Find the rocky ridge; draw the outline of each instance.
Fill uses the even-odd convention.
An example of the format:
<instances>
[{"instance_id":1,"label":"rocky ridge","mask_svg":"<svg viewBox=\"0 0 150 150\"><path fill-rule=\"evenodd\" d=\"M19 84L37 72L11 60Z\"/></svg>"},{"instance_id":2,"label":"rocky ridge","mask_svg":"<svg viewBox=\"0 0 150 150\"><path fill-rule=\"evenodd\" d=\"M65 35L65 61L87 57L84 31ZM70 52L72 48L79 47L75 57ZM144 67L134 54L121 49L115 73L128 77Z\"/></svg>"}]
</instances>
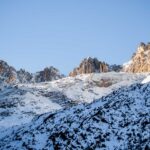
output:
<instances>
[{"instance_id":1,"label":"rocky ridge","mask_svg":"<svg viewBox=\"0 0 150 150\"><path fill-rule=\"evenodd\" d=\"M7 64L5 61L0 60L0 80L1 82L12 83L16 81L17 79L17 74L15 69Z\"/></svg>"},{"instance_id":2,"label":"rocky ridge","mask_svg":"<svg viewBox=\"0 0 150 150\"><path fill-rule=\"evenodd\" d=\"M20 83L30 83L33 79L33 75L32 74L28 72L23 69L19 69L21 70L17 71L17 76Z\"/></svg>"},{"instance_id":3,"label":"rocky ridge","mask_svg":"<svg viewBox=\"0 0 150 150\"><path fill-rule=\"evenodd\" d=\"M50 81L56 80L60 79L64 77L64 75L60 74L59 70L55 68L52 66L50 67L44 68L44 70L37 72L34 76L34 80L36 83Z\"/></svg>"},{"instance_id":4,"label":"rocky ridge","mask_svg":"<svg viewBox=\"0 0 150 150\"><path fill-rule=\"evenodd\" d=\"M61 74L58 69L55 68L51 66L52 67L48 67L43 70L38 72L34 74L28 72L23 69L21 69L18 71L14 68L13 67L8 65L6 62L1 60L0 63L0 80L1 84L4 83L2 84L6 83L10 84L17 83L32 83L30 82L35 83L40 82L51 81L63 78L65 76Z\"/></svg>"},{"instance_id":5,"label":"rocky ridge","mask_svg":"<svg viewBox=\"0 0 150 150\"><path fill-rule=\"evenodd\" d=\"M141 43L138 47L137 50L132 57L132 59L128 62L124 64L123 70L126 72L139 73L146 72L150 72L150 43L146 44L145 43Z\"/></svg>"},{"instance_id":6,"label":"rocky ridge","mask_svg":"<svg viewBox=\"0 0 150 150\"><path fill-rule=\"evenodd\" d=\"M108 72L108 64L104 62L99 61L97 58L93 58L89 57L87 58L86 58L80 63L79 67L75 68L72 72L70 72L69 76L75 76L81 74L97 73Z\"/></svg>"}]
</instances>

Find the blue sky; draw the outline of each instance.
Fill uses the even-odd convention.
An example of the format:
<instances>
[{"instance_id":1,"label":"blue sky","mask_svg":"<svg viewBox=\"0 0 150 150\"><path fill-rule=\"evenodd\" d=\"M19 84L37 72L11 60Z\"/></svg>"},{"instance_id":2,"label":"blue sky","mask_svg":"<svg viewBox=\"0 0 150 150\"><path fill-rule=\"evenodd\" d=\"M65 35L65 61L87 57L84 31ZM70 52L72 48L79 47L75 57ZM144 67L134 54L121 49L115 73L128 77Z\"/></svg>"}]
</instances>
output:
<instances>
[{"instance_id":1,"label":"blue sky","mask_svg":"<svg viewBox=\"0 0 150 150\"><path fill-rule=\"evenodd\" d=\"M96 57L100 60L105 61L111 64L121 64L129 60L132 54L136 49L139 43L142 41L146 43L150 41L150 0L81 0L9 0L0 0L0 58L6 61L11 65L18 69L23 68L31 72L35 72L52 65L59 69L62 73L66 74L79 64L82 59L89 56Z\"/></svg>"}]
</instances>

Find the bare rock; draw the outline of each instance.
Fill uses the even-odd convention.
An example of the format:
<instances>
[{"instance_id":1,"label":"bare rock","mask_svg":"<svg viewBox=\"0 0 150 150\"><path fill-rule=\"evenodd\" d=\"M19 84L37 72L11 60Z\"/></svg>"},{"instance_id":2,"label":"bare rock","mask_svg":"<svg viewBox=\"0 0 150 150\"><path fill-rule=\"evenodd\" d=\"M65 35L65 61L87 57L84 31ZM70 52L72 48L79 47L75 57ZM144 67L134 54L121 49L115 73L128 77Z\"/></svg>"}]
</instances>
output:
<instances>
[{"instance_id":1,"label":"bare rock","mask_svg":"<svg viewBox=\"0 0 150 150\"><path fill-rule=\"evenodd\" d=\"M136 53L133 54L132 58L129 62L124 65L124 69L122 69L126 72L139 73L146 72L150 72L150 43L146 44L145 43L141 43L137 49Z\"/></svg>"},{"instance_id":2,"label":"bare rock","mask_svg":"<svg viewBox=\"0 0 150 150\"><path fill-rule=\"evenodd\" d=\"M85 58L81 63L79 66L80 67L75 68L69 75L70 76L75 76L81 74L97 73L104 72L108 72L108 64L107 64L104 62L99 61L97 58L93 58L89 57L90 58Z\"/></svg>"},{"instance_id":3,"label":"bare rock","mask_svg":"<svg viewBox=\"0 0 150 150\"><path fill-rule=\"evenodd\" d=\"M33 75L32 74L28 72L23 69L19 69L21 70L17 71L17 76L20 83L30 83L32 81Z\"/></svg>"},{"instance_id":4,"label":"bare rock","mask_svg":"<svg viewBox=\"0 0 150 150\"><path fill-rule=\"evenodd\" d=\"M38 82L36 83L40 82L51 81L63 78L65 76L61 74L60 74L59 70L51 66L52 67L48 67L46 68L42 71L36 73L34 77L34 82Z\"/></svg>"},{"instance_id":5,"label":"bare rock","mask_svg":"<svg viewBox=\"0 0 150 150\"><path fill-rule=\"evenodd\" d=\"M6 83L6 84L23 83L31 83L50 81L60 79L64 77L65 76L61 74L58 69L55 68L51 66L52 67L46 68L45 69L34 74L32 74L28 72L23 69L21 69L18 71L16 71L16 69L10 66L4 61L0 60L0 83L1 85Z\"/></svg>"},{"instance_id":6,"label":"bare rock","mask_svg":"<svg viewBox=\"0 0 150 150\"><path fill-rule=\"evenodd\" d=\"M17 74L15 69L7 64L5 61L0 60L0 77L1 81L8 83L12 83L16 81L17 79Z\"/></svg>"}]
</instances>

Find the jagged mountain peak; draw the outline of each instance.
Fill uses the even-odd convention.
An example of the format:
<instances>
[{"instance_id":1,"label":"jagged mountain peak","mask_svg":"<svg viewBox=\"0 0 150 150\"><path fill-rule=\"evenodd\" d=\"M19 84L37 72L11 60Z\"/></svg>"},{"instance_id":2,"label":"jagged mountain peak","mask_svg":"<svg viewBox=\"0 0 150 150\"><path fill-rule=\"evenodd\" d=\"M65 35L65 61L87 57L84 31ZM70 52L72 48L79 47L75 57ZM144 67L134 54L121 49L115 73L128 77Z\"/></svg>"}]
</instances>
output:
<instances>
[{"instance_id":1,"label":"jagged mountain peak","mask_svg":"<svg viewBox=\"0 0 150 150\"><path fill-rule=\"evenodd\" d=\"M12 83L14 83L17 79L17 74L15 68L13 68L13 67L8 65L8 63L2 60L0 60L0 76L1 82Z\"/></svg>"},{"instance_id":2,"label":"jagged mountain peak","mask_svg":"<svg viewBox=\"0 0 150 150\"><path fill-rule=\"evenodd\" d=\"M62 75L59 71L59 70L52 66L44 68L42 71L37 72L34 76L34 81L37 82L42 82L55 80L60 79L64 77L64 75Z\"/></svg>"},{"instance_id":3,"label":"jagged mountain peak","mask_svg":"<svg viewBox=\"0 0 150 150\"><path fill-rule=\"evenodd\" d=\"M75 68L72 72L70 72L69 76L75 76L81 74L96 73L104 72L108 72L108 64L104 62L98 60L97 58L88 57L84 59L83 59L80 64L79 67Z\"/></svg>"},{"instance_id":4,"label":"jagged mountain peak","mask_svg":"<svg viewBox=\"0 0 150 150\"><path fill-rule=\"evenodd\" d=\"M32 81L33 75L27 71L23 69L19 69L21 70L17 71L17 75L19 82L24 83L30 83Z\"/></svg>"},{"instance_id":5,"label":"jagged mountain peak","mask_svg":"<svg viewBox=\"0 0 150 150\"><path fill-rule=\"evenodd\" d=\"M25 83L38 82L42 82L56 80L64 77L64 75L62 75L59 71L59 70L52 66L44 68L43 70L38 72L34 74L31 73L23 69L18 70L18 71L13 67L8 65L8 63L2 60L0 60L0 82L5 83L10 83L8 84L15 83Z\"/></svg>"},{"instance_id":6,"label":"jagged mountain peak","mask_svg":"<svg viewBox=\"0 0 150 150\"><path fill-rule=\"evenodd\" d=\"M7 65L8 65L7 62L6 62L2 60L0 60L0 64Z\"/></svg>"},{"instance_id":7,"label":"jagged mountain peak","mask_svg":"<svg viewBox=\"0 0 150 150\"><path fill-rule=\"evenodd\" d=\"M99 60L95 57L91 57L89 56L85 58L84 57L83 61L97 61Z\"/></svg>"},{"instance_id":8,"label":"jagged mountain peak","mask_svg":"<svg viewBox=\"0 0 150 150\"><path fill-rule=\"evenodd\" d=\"M144 44L146 43L141 42L136 51L133 55L130 61L124 64L124 68L123 70L127 72L138 73L146 72L150 72L150 43Z\"/></svg>"}]
</instances>

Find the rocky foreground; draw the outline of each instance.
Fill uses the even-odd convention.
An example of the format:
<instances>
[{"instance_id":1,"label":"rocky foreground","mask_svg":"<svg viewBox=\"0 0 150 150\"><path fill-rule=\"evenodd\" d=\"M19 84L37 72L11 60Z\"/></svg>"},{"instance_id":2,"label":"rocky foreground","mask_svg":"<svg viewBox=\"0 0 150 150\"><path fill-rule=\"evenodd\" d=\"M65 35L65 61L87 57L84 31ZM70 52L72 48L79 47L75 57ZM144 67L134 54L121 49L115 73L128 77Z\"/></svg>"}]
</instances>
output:
<instances>
[{"instance_id":1,"label":"rocky foreground","mask_svg":"<svg viewBox=\"0 0 150 150\"><path fill-rule=\"evenodd\" d=\"M134 84L129 87L125 87L113 92L107 96L97 100L90 104L83 104L75 106L69 109L63 110L56 113L47 113L39 116L35 118L31 123L24 125L18 129L10 131L12 132L0 140L0 149L3 150L8 149L12 150L17 149L26 149L24 150L33 149L39 150L42 149L88 149L117 150L125 150L129 149L134 150L150 150L150 116L149 118L150 110L150 83L146 83L144 84Z\"/></svg>"}]
</instances>

